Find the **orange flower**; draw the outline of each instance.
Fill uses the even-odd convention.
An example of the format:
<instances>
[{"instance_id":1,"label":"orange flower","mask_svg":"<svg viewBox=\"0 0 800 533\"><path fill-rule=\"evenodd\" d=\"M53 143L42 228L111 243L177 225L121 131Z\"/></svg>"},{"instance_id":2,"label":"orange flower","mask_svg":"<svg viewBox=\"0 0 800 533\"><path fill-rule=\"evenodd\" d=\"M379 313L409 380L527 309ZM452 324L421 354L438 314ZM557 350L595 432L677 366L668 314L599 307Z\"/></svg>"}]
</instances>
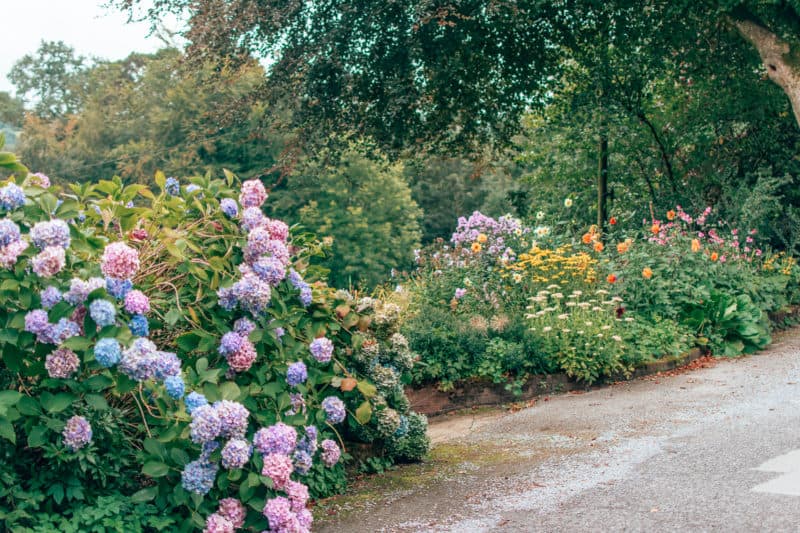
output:
<instances>
[{"instance_id":1,"label":"orange flower","mask_svg":"<svg viewBox=\"0 0 800 533\"><path fill-rule=\"evenodd\" d=\"M697 252L702 248L698 239L692 239L691 244L691 248L692 252Z\"/></svg>"},{"instance_id":2,"label":"orange flower","mask_svg":"<svg viewBox=\"0 0 800 533\"><path fill-rule=\"evenodd\" d=\"M674 210L669 210L666 215L668 220L673 221L676 215L676 214Z\"/></svg>"},{"instance_id":3,"label":"orange flower","mask_svg":"<svg viewBox=\"0 0 800 533\"><path fill-rule=\"evenodd\" d=\"M598 241L594 243L594 247L593 247L595 252L601 252L604 248L604 246L602 242Z\"/></svg>"},{"instance_id":4,"label":"orange flower","mask_svg":"<svg viewBox=\"0 0 800 533\"><path fill-rule=\"evenodd\" d=\"M475 242L471 245L471 249L473 253L478 253L481 251L482 247L480 243L476 242Z\"/></svg>"},{"instance_id":5,"label":"orange flower","mask_svg":"<svg viewBox=\"0 0 800 533\"><path fill-rule=\"evenodd\" d=\"M609 274L607 277L607 282L612 284L616 282L617 280L617 276L614 274Z\"/></svg>"},{"instance_id":6,"label":"orange flower","mask_svg":"<svg viewBox=\"0 0 800 533\"><path fill-rule=\"evenodd\" d=\"M718 260L718 253L716 252L712 252L710 256L711 261L714 262Z\"/></svg>"},{"instance_id":7,"label":"orange flower","mask_svg":"<svg viewBox=\"0 0 800 533\"><path fill-rule=\"evenodd\" d=\"M488 238L485 234L481 233L477 235L477 242L481 243L481 244L485 243L488 239Z\"/></svg>"},{"instance_id":8,"label":"orange flower","mask_svg":"<svg viewBox=\"0 0 800 533\"><path fill-rule=\"evenodd\" d=\"M617 221L617 220L614 216L610 217L609 222L610 225L616 225Z\"/></svg>"},{"instance_id":9,"label":"orange flower","mask_svg":"<svg viewBox=\"0 0 800 533\"><path fill-rule=\"evenodd\" d=\"M593 241L593 237L592 233L588 232L582 236L582 242L585 244L589 244Z\"/></svg>"},{"instance_id":10,"label":"orange flower","mask_svg":"<svg viewBox=\"0 0 800 533\"><path fill-rule=\"evenodd\" d=\"M621 254L627 252L631 244L627 241L624 242L621 242L617 244L617 252Z\"/></svg>"},{"instance_id":11,"label":"orange flower","mask_svg":"<svg viewBox=\"0 0 800 533\"><path fill-rule=\"evenodd\" d=\"M650 231L655 235L657 235L661 230L661 228L659 224L656 223L651 226Z\"/></svg>"},{"instance_id":12,"label":"orange flower","mask_svg":"<svg viewBox=\"0 0 800 533\"><path fill-rule=\"evenodd\" d=\"M653 273L652 269L648 267L645 267L642 271L642 275L644 278L649 280L652 277Z\"/></svg>"}]
</instances>

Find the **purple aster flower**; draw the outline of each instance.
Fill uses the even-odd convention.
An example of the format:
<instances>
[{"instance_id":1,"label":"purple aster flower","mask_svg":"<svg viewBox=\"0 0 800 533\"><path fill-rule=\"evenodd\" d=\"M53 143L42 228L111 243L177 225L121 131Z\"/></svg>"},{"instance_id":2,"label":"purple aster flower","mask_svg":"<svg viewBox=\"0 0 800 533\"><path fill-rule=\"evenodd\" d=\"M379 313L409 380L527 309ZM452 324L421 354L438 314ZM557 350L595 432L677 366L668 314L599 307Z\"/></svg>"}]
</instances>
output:
<instances>
[{"instance_id":1,"label":"purple aster flower","mask_svg":"<svg viewBox=\"0 0 800 533\"><path fill-rule=\"evenodd\" d=\"M221 421L216 409L210 405L206 405L196 408L192 413L192 421L190 425L190 435L193 442L198 443L208 442L214 440L219 436L221 429Z\"/></svg>"},{"instance_id":2,"label":"purple aster flower","mask_svg":"<svg viewBox=\"0 0 800 533\"><path fill-rule=\"evenodd\" d=\"M204 495L208 493L213 486L219 467L216 465L203 460L196 460L187 464L183 469L181 483L184 489L190 492Z\"/></svg>"},{"instance_id":3,"label":"purple aster flower","mask_svg":"<svg viewBox=\"0 0 800 533\"><path fill-rule=\"evenodd\" d=\"M338 463L341 455L341 450L334 440L324 439L321 444L322 451L321 458L323 462L326 466L331 467Z\"/></svg>"},{"instance_id":4,"label":"purple aster flower","mask_svg":"<svg viewBox=\"0 0 800 533\"><path fill-rule=\"evenodd\" d=\"M109 368L115 365L120 361L122 352L119 342L113 338L102 338L95 344L94 351L95 360L102 366L106 368Z\"/></svg>"},{"instance_id":5,"label":"purple aster flower","mask_svg":"<svg viewBox=\"0 0 800 533\"><path fill-rule=\"evenodd\" d=\"M0 189L0 207L9 211L15 209L24 205L25 199L25 195L22 188L13 183L8 183Z\"/></svg>"},{"instance_id":6,"label":"purple aster flower","mask_svg":"<svg viewBox=\"0 0 800 533\"><path fill-rule=\"evenodd\" d=\"M106 289L109 295L119 300L123 299L133 287L133 282L129 279L120 279L108 277L105 280Z\"/></svg>"},{"instance_id":7,"label":"purple aster flower","mask_svg":"<svg viewBox=\"0 0 800 533\"><path fill-rule=\"evenodd\" d=\"M64 268L66 261L64 248L59 247L46 247L43 251L36 255L32 260L32 269L34 273L41 277L46 278L54 276Z\"/></svg>"},{"instance_id":8,"label":"purple aster flower","mask_svg":"<svg viewBox=\"0 0 800 533\"><path fill-rule=\"evenodd\" d=\"M65 249L69 247L70 241L70 235L69 226L62 220L56 219L49 221L44 221L36 223L30 231L30 237L34 245L41 250L50 247L60 247Z\"/></svg>"},{"instance_id":9,"label":"purple aster flower","mask_svg":"<svg viewBox=\"0 0 800 533\"><path fill-rule=\"evenodd\" d=\"M192 414L195 409L204 405L208 405L208 402L206 398L203 394L193 391L188 394L185 399L186 410L188 414Z\"/></svg>"},{"instance_id":10,"label":"purple aster flower","mask_svg":"<svg viewBox=\"0 0 800 533\"><path fill-rule=\"evenodd\" d=\"M68 378L79 369L79 360L76 354L71 350L61 347L48 354L46 358L45 367L48 373L51 378L59 378L64 379Z\"/></svg>"},{"instance_id":11,"label":"purple aster flower","mask_svg":"<svg viewBox=\"0 0 800 533\"><path fill-rule=\"evenodd\" d=\"M320 363L327 363L331 360L334 349L332 341L325 337L315 339L310 343L309 348L312 356Z\"/></svg>"},{"instance_id":12,"label":"purple aster flower","mask_svg":"<svg viewBox=\"0 0 800 533\"><path fill-rule=\"evenodd\" d=\"M150 302L148 297L142 292L138 290L131 290L125 295L124 302L125 309L128 313L145 315L150 312Z\"/></svg>"},{"instance_id":13,"label":"purple aster flower","mask_svg":"<svg viewBox=\"0 0 800 533\"><path fill-rule=\"evenodd\" d=\"M293 451L296 445L297 439L297 433L294 428L281 422L279 422L271 426L259 429L254 436L253 441L255 447L262 455L266 455L275 453L289 456Z\"/></svg>"},{"instance_id":14,"label":"purple aster flower","mask_svg":"<svg viewBox=\"0 0 800 533\"><path fill-rule=\"evenodd\" d=\"M235 438L228 441L223 448L221 452L221 463L224 468L229 469L236 469L244 467L249 460L252 453L252 446L246 440L239 438Z\"/></svg>"},{"instance_id":15,"label":"purple aster flower","mask_svg":"<svg viewBox=\"0 0 800 533\"><path fill-rule=\"evenodd\" d=\"M218 350L221 355L227 356L240 350L245 340L240 334L235 331L231 331L223 335L221 339L219 348Z\"/></svg>"},{"instance_id":16,"label":"purple aster flower","mask_svg":"<svg viewBox=\"0 0 800 533\"><path fill-rule=\"evenodd\" d=\"M21 236L19 225L8 219L0 219L0 246L3 247L20 240Z\"/></svg>"},{"instance_id":17,"label":"purple aster flower","mask_svg":"<svg viewBox=\"0 0 800 533\"><path fill-rule=\"evenodd\" d=\"M247 337L255 330L256 326L253 322L246 318L239 318L234 324L234 331L243 337Z\"/></svg>"},{"instance_id":18,"label":"purple aster flower","mask_svg":"<svg viewBox=\"0 0 800 533\"><path fill-rule=\"evenodd\" d=\"M217 413L220 423L220 435L224 437L243 437L247 429L248 423L249 411L241 404L237 402L226 400L214 402L213 406Z\"/></svg>"},{"instance_id":19,"label":"purple aster flower","mask_svg":"<svg viewBox=\"0 0 800 533\"><path fill-rule=\"evenodd\" d=\"M99 299L91 302L89 309L89 313L92 319L98 326L103 327L112 325L115 323L116 313L116 308L110 301Z\"/></svg>"},{"instance_id":20,"label":"purple aster flower","mask_svg":"<svg viewBox=\"0 0 800 533\"><path fill-rule=\"evenodd\" d=\"M326 414L327 421L333 424L338 424L345 420L346 416L346 412L344 404L338 397L333 396L329 396L322 401L321 405Z\"/></svg>"},{"instance_id":21,"label":"purple aster flower","mask_svg":"<svg viewBox=\"0 0 800 533\"><path fill-rule=\"evenodd\" d=\"M173 375L165 377L164 383L167 394L172 398L178 400L184 397L185 391L185 383L180 375Z\"/></svg>"},{"instance_id":22,"label":"purple aster flower","mask_svg":"<svg viewBox=\"0 0 800 533\"><path fill-rule=\"evenodd\" d=\"M232 218L237 217L239 210L238 205L235 200L229 198L225 198L220 201L220 206L221 210L227 217Z\"/></svg>"},{"instance_id":23,"label":"purple aster flower","mask_svg":"<svg viewBox=\"0 0 800 533\"><path fill-rule=\"evenodd\" d=\"M287 370L287 382L290 386L294 387L306 381L308 376L306 365L301 361L290 364Z\"/></svg>"},{"instance_id":24,"label":"purple aster flower","mask_svg":"<svg viewBox=\"0 0 800 533\"><path fill-rule=\"evenodd\" d=\"M91 440L93 435L91 426L87 420L81 416L75 415L68 420L64 428L62 433L64 445L71 451L76 451L87 445Z\"/></svg>"}]
</instances>

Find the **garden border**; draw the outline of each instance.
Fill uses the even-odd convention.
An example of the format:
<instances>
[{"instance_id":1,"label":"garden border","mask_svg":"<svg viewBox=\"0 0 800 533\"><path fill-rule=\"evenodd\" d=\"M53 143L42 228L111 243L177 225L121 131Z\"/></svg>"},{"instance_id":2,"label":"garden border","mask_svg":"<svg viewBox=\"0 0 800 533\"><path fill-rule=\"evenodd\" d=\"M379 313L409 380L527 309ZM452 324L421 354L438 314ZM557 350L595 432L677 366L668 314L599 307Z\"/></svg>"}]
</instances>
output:
<instances>
[{"instance_id":1,"label":"garden border","mask_svg":"<svg viewBox=\"0 0 800 533\"><path fill-rule=\"evenodd\" d=\"M573 391L584 391L602 387L608 383L616 381L625 381L672 370L696 360L707 353L700 348L695 348L681 355L644 363L634 369L630 376L618 375L595 385L589 385L575 381L563 373L544 375L535 375L524 383L521 395L515 395L505 388L507 383L494 383L486 379L473 379L460 382L448 391L442 391L435 385L429 385L418 388L407 387L405 391L414 411L432 417L459 410L482 406L492 406L530 400L542 396ZM782 329L800 321L800 305L794 305L768 314L770 322L776 329Z\"/></svg>"},{"instance_id":2,"label":"garden border","mask_svg":"<svg viewBox=\"0 0 800 533\"><path fill-rule=\"evenodd\" d=\"M452 390L442 391L433 384L419 388L406 388L406 394L414 411L432 417L446 414L453 411L482 406L498 405L529 400L542 396L579 390L583 391L604 386L603 383L592 385L575 381L564 373L536 375L527 380L522 387L522 394L516 395L506 389L506 383L494 383L488 380L480 379L469 380L455 385ZM619 375L608 379L605 383L623 380L628 380L671 370L689 363L703 356L705 352L699 348L695 348L684 354L646 363L634 369L630 376Z\"/></svg>"}]
</instances>

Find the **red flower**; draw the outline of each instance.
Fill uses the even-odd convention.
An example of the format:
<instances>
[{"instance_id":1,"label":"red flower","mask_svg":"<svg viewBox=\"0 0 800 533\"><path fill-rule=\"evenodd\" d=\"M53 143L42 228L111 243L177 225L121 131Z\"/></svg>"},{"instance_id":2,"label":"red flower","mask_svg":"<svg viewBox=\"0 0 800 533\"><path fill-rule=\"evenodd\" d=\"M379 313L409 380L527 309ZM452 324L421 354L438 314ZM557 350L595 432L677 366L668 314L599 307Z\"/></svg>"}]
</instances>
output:
<instances>
[{"instance_id":1,"label":"red flower","mask_svg":"<svg viewBox=\"0 0 800 533\"><path fill-rule=\"evenodd\" d=\"M616 313L617 318L621 318L623 315L625 311L625 308L620 306L621 307L617 307L615 311Z\"/></svg>"},{"instance_id":2,"label":"red flower","mask_svg":"<svg viewBox=\"0 0 800 533\"><path fill-rule=\"evenodd\" d=\"M140 241L146 240L149 236L148 232L144 229L135 229L130 232L130 235L131 239L135 240Z\"/></svg>"}]
</instances>

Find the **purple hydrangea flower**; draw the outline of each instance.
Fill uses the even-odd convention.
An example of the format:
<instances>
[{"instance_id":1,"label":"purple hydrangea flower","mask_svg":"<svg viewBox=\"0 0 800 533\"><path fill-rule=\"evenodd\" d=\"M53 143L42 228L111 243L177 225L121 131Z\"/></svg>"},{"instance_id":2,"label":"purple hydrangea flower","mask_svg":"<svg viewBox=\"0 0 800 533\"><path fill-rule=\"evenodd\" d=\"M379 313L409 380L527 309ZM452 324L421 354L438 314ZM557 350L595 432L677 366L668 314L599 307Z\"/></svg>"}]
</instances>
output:
<instances>
[{"instance_id":1,"label":"purple hydrangea flower","mask_svg":"<svg viewBox=\"0 0 800 533\"><path fill-rule=\"evenodd\" d=\"M120 361L122 352L119 342L113 338L102 338L95 344L94 351L95 359L102 367L109 368L115 365Z\"/></svg>"},{"instance_id":2,"label":"purple hydrangea flower","mask_svg":"<svg viewBox=\"0 0 800 533\"><path fill-rule=\"evenodd\" d=\"M235 296L238 303L243 308L253 314L259 314L268 306L271 300L271 286L254 274L245 274L240 280L233 285L232 291Z\"/></svg>"},{"instance_id":3,"label":"purple hydrangea flower","mask_svg":"<svg viewBox=\"0 0 800 533\"><path fill-rule=\"evenodd\" d=\"M37 222L30 231L30 237L34 245L38 248L42 250L48 247L60 247L65 249L69 247L70 241L70 232L67 223L59 219L54 219L56 220Z\"/></svg>"},{"instance_id":4,"label":"purple hydrangea flower","mask_svg":"<svg viewBox=\"0 0 800 533\"><path fill-rule=\"evenodd\" d=\"M241 404L237 402L226 400L214 402L213 406L220 421L220 435L224 437L243 437L246 431L248 424L249 411Z\"/></svg>"},{"instance_id":5,"label":"purple hydrangea flower","mask_svg":"<svg viewBox=\"0 0 800 533\"><path fill-rule=\"evenodd\" d=\"M332 341L325 337L315 339L310 343L309 348L312 356L320 363L327 363L331 360L334 349Z\"/></svg>"},{"instance_id":6,"label":"purple hydrangea flower","mask_svg":"<svg viewBox=\"0 0 800 533\"><path fill-rule=\"evenodd\" d=\"M185 392L185 383L180 375L172 375L168 376L164 379L164 383L167 394L172 398L178 400L184 396Z\"/></svg>"},{"instance_id":7,"label":"purple hydrangea flower","mask_svg":"<svg viewBox=\"0 0 800 533\"><path fill-rule=\"evenodd\" d=\"M194 410L200 407L209 404L206 398L203 394L193 391L186 396L185 401L186 409L187 413L192 414Z\"/></svg>"},{"instance_id":8,"label":"purple hydrangea flower","mask_svg":"<svg viewBox=\"0 0 800 533\"><path fill-rule=\"evenodd\" d=\"M286 272L284 264L278 259L275 257L262 257L252 264L252 269L259 277L273 286L277 286L286 276Z\"/></svg>"},{"instance_id":9,"label":"purple hydrangea flower","mask_svg":"<svg viewBox=\"0 0 800 533\"><path fill-rule=\"evenodd\" d=\"M255 330L256 326L253 322L246 318L239 318L234 324L234 331L243 337L247 337Z\"/></svg>"},{"instance_id":10,"label":"purple hydrangea flower","mask_svg":"<svg viewBox=\"0 0 800 533\"><path fill-rule=\"evenodd\" d=\"M196 408L192 413L192 421L190 425L190 435L193 442L198 443L208 442L214 440L219 436L221 429L221 421L216 409L210 405L206 405Z\"/></svg>"},{"instance_id":11,"label":"purple hydrangea flower","mask_svg":"<svg viewBox=\"0 0 800 533\"><path fill-rule=\"evenodd\" d=\"M329 467L333 466L339 461L341 454L341 450L334 440L324 439L320 445L322 449L321 458L324 464Z\"/></svg>"},{"instance_id":12,"label":"purple hydrangea flower","mask_svg":"<svg viewBox=\"0 0 800 533\"><path fill-rule=\"evenodd\" d=\"M346 416L346 412L344 404L338 397L333 396L329 396L322 401L321 405L326 414L327 421L333 424L338 424L345 420Z\"/></svg>"},{"instance_id":13,"label":"purple hydrangea flower","mask_svg":"<svg viewBox=\"0 0 800 533\"><path fill-rule=\"evenodd\" d=\"M154 368L154 374L157 379L165 379L170 376L178 376L181 372L181 361L175 353L163 351L157 351L155 355Z\"/></svg>"},{"instance_id":14,"label":"purple hydrangea flower","mask_svg":"<svg viewBox=\"0 0 800 533\"><path fill-rule=\"evenodd\" d=\"M272 480L274 488L281 490L289 480L294 469L292 460L289 456L276 453L266 455L263 459L262 475L268 477Z\"/></svg>"},{"instance_id":15,"label":"purple hydrangea flower","mask_svg":"<svg viewBox=\"0 0 800 533\"><path fill-rule=\"evenodd\" d=\"M218 513L213 513L207 517L203 533L233 533L235 529L234 525L225 517Z\"/></svg>"},{"instance_id":16,"label":"purple hydrangea flower","mask_svg":"<svg viewBox=\"0 0 800 533\"><path fill-rule=\"evenodd\" d=\"M51 182L50 178L46 175L42 173L35 173L29 175L27 179L28 186L35 187L46 189L51 186Z\"/></svg>"},{"instance_id":17,"label":"purple hydrangea flower","mask_svg":"<svg viewBox=\"0 0 800 533\"><path fill-rule=\"evenodd\" d=\"M300 294L300 299L301 303L305 308L312 304L313 298L311 287L307 285L301 289Z\"/></svg>"},{"instance_id":18,"label":"purple hydrangea flower","mask_svg":"<svg viewBox=\"0 0 800 533\"><path fill-rule=\"evenodd\" d=\"M120 371L129 377L135 380L140 381L151 379L155 376L158 357L159 353L154 343L147 339L141 337L134 340L133 344L123 352L122 358L118 367Z\"/></svg>"},{"instance_id":19,"label":"purple hydrangea flower","mask_svg":"<svg viewBox=\"0 0 800 533\"><path fill-rule=\"evenodd\" d=\"M229 520L235 528L241 528L244 524L247 514L247 510L243 504L238 500L234 498L224 498L219 501L218 513Z\"/></svg>"},{"instance_id":20,"label":"purple hydrangea flower","mask_svg":"<svg viewBox=\"0 0 800 533\"><path fill-rule=\"evenodd\" d=\"M79 369L79 360L76 354L71 350L61 347L47 355L45 363L45 367L50 377L55 378L67 379Z\"/></svg>"},{"instance_id":21,"label":"purple hydrangea flower","mask_svg":"<svg viewBox=\"0 0 800 533\"><path fill-rule=\"evenodd\" d=\"M289 456L295 448L297 441L297 433L294 428L281 422L279 422L271 426L259 429L254 436L253 441L255 448L263 455L273 454L274 453Z\"/></svg>"},{"instance_id":22,"label":"purple hydrangea flower","mask_svg":"<svg viewBox=\"0 0 800 533\"><path fill-rule=\"evenodd\" d=\"M93 435L91 426L87 420L81 416L75 415L68 420L62 432L63 440L66 447L71 451L75 451L84 447L91 441Z\"/></svg>"},{"instance_id":23,"label":"purple hydrangea flower","mask_svg":"<svg viewBox=\"0 0 800 533\"><path fill-rule=\"evenodd\" d=\"M45 309L50 309L61 301L62 297L62 293L54 286L49 286L40 292L41 305Z\"/></svg>"},{"instance_id":24,"label":"purple hydrangea flower","mask_svg":"<svg viewBox=\"0 0 800 533\"><path fill-rule=\"evenodd\" d=\"M226 356L240 350L245 340L240 334L235 331L232 331L224 334L221 339L219 348L218 350L221 355Z\"/></svg>"},{"instance_id":25,"label":"purple hydrangea flower","mask_svg":"<svg viewBox=\"0 0 800 533\"><path fill-rule=\"evenodd\" d=\"M252 179L242 183L239 199L240 204L245 208L260 207L268 197L266 190L261 181L257 179Z\"/></svg>"},{"instance_id":26,"label":"purple hydrangea flower","mask_svg":"<svg viewBox=\"0 0 800 533\"><path fill-rule=\"evenodd\" d=\"M241 224L244 231L249 232L265 224L266 222L266 218L260 208L256 207L243 209L242 215Z\"/></svg>"},{"instance_id":27,"label":"purple hydrangea flower","mask_svg":"<svg viewBox=\"0 0 800 533\"><path fill-rule=\"evenodd\" d=\"M283 496L279 496L266 501L263 513L268 520L271 531L293 531L299 529L296 516L292 510L290 501Z\"/></svg>"},{"instance_id":28,"label":"purple hydrangea flower","mask_svg":"<svg viewBox=\"0 0 800 533\"><path fill-rule=\"evenodd\" d=\"M238 305L238 301L236 296L233 291L233 287L229 288L222 288L217 291L217 295L219 299L219 305L224 309L228 311L232 310Z\"/></svg>"},{"instance_id":29,"label":"purple hydrangea flower","mask_svg":"<svg viewBox=\"0 0 800 533\"><path fill-rule=\"evenodd\" d=\"M292 416L300 413L305 414L306 412L306 405L304 397L299 393L290 393L289 396L290 397L291 409L287 410L285 414L287 416Z\"/></svg>"},{"instance_id":30,"label":"purple hydrangea flower","mask_svg":"<svg viewBox=\"0 0 800 533\"><path fill-rule=\"evenodd\" d=\"M294 387L306 381L308 376L306 365L301 361L290 364L287 370L287 382L290 386Z\"/></svg>"},{"instance_id":31,"label":"purple hydrangea flower","mask_svg":"<svg viewBox=\"0 0 800 533\"><path fill-rule=\"evenodd\" d=\"M21 236L19 225L8 219L0 219L0 247L3 247L20 240Z\"/></svg>"},{"instance_id":32,"label":"purple hydrangea flower","mask_svg":"<svg viewBox=\"0 0 800 533\"><path fill-rule=\"evenodd\" d=\"M317 449L318 431L315 426L306 426L304 435L297 445L297 449L304 451L311 456L313 456Z\"/></svg>"},{"instance_id":33,"label":"purple hydrangea flower","mask_svg":"<svg viewBox=\"0 0 800 533\"><path fill-rule=\"evenodd\" d=\"M114 242L105 247L101 260L101 270L104 276L120 279L128 279L133 277L139 268L140 264L138 251L122 242Z\"/></svg>"},{"instance_id":34,"label":"purple hydrangea flower","mask_svg":"<svg viewBox=\"0 0 800 533\"><path fill-rule=\"evenodd\" d=\"M224 468L229 469L236 469L244 467L249 460L252 453L252 446L246 440L239 438L235 438L228 441L223 448L221 452L221 463Z\"/></svg>"},{"instance_id":35,"label":"purple hydrangea flower","mask_svg":"<svg viewBox=\"0 0 800 533\"><path fill-rule=\"evenodd\" d=\"M203 495L208 493L213 486L219 467L216 465L203 460L196 460L187 464L182 473L181 483L184 489L188 491Z\"/></svg>"},{"instance_id":36,"label":"purple hydrangea flower","mask_svg":"<svg viewBox=\"0 0 800 533\"><path fill-rule=\"evenodd\" d=\"M77 323L62 317L56 324L48 324L38 336L38 341L49 344L59 344L68 338L79 335L80 333L80 327Z\"/></svg>"},{"instance_id":37,"label":"purple hydrangea flower","mask_svg":"<svg viewBox=\"0 0 800 533\"><path fill-rule=\"evenodd\" d=\"M313 458L306 451L297 449L293 455L294 471L301 475L306 475L309 471L313 465Z\"/></svg>"},{"instance_id":38,"label":"purple hydrangea flower","mask_svg":"<svg viewBox=\"0 0 800 533\"><path fill-rule=\"evenodd\" d=\"M129 279L120 279L108 277L105 280L106 289L109 295L119 300L123 299L133 287L133 282Z\"/></svg>"},{"instance_id":39,"label":"purple hydrangea flower","mask_svg":"<svg viewBox=\"0 0 800 533\"><path fill-rule=\"evenodd\" d=\"M64 248L52 246L47 247L32 259L32 269L34 273L43 278L52 277L61 271L64 267L66 263L66 257Z\"/></svg>"},{"instance_id":40,"label":"purple hydrangea flower","mask_svg":"<svg viewBox=\"0 0 800 533\"><path fill-rule=\"evenodd\" d=\"M239 211L238 205L235 200L229 198L225 198L220 201L220 206L221 210L224 214L230 218L233 218L237 216Z\"/></svg>"},{"instance_id":41,"label":"purple hydrangea flower","mask_svg":"<svg viewBox=\"0 0 800 533\"><path fill-rule=\"evenodd\" d=\"M44 310L38 309L27 313L25 317L25 325L24 327L25 331L39 335L49 326L49 319L47 314Z\"/></svg>"},{"instance_id":42,"label":"purple hydrangea flower","mask_svg":"<svg viewBox=\"0 0 800 533\"><path fill-rule=\"evenodd\" d=\"M150 312L150 302L148 297L142 292L138 290L131 290L125 295L124 302L125 309L128 313L145 315Z\"/></svg>"},{"instance_id":43,"label":"purple hydrangea flower","mask_svg":"<svg viewBox=\"0 0 800 533\"><path fill-rule=\"evenodd\" d=\"M103 327L112 325L115 323L116 313L116 308L110 301L99 299L92 302L89 307L89 313L92 319L98 326Z\"/></svg>"},{"instance_id":44,"label":"purple hydrangea flower","mask_svg":"<svg viewBox=\"0 0 800 533\"><path fill-rule=\"evenodd\" d=\"M78 278L73 278L70 282L70 288L64 295L64 300L73 305L78 305L85 302L92 291L105 285L100 278L93 278L88 281L85 281Z\"/></svg>"},{"instance_id":45,"label":"purple hydrangea flower","mask_svg":"<svg viewBox=\"0 0 800 533\"><path fill-rule=\"evenodd\" d=\"M0 267L8 269L15 265L19 257L29 246L27 241L22 240L18 240L6 246L0 247Z\"/></svg>"},{"instance_id":46,"label":"purple hydrangea flower","mask_svg":"<svg viewBox=\"0 0 800 533\"><path fill-rule=\"evenodd\" d=\"M24 205L25 199L25 195L22 188L13 183L8 183L0 189L0 207L9 211L15 209Z\"/></svg>"}]
</instances>

